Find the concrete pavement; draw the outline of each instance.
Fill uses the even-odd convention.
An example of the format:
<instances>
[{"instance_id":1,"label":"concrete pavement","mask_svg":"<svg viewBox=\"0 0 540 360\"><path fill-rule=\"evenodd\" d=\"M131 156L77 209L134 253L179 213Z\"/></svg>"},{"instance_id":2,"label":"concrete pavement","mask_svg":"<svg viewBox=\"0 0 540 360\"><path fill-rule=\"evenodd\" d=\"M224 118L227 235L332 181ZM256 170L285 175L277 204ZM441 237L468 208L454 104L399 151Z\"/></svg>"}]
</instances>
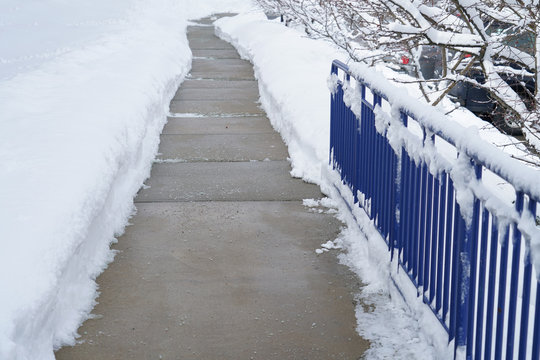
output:
<instances>
[{"instance_id":1,"label":"concrete pavement","mask_svg":"<svg viewBox=\"0 0 540 360\"><path fill-rule=\"evenodd\" d=\"M188 36L194 56L192 75L184 82L171 103L172 114L161 136L160 155L153 167L148 189L141 190L136 199L137 211L125 233L114 247L118 252L115 260L98 279L101 293L93 313L99 316L85 322L79 330L82 343L74 347L63 348L55 354L59 359L359 359L369 344L356 334L353 295L360 286L355 276L330 253L317 256L314 250L323 243L336 237L341 225L332 215L309 210L302 205L302 199L322 197L318 187L290 177L287 149L270 125L258 103L259 94L251 65L241 59L231 46L214 36L209 19L203 19L200 26L190 26Z\"/></svg>"}]
</instances>

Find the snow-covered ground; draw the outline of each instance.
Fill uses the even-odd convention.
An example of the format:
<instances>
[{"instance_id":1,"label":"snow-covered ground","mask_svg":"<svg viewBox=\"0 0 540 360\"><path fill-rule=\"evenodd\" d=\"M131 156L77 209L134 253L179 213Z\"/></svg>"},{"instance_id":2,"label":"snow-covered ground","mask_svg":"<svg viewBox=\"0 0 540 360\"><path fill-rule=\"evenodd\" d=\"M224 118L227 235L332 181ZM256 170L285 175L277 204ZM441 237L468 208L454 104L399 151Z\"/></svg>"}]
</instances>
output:
<instances>
[{"instance_id":1,"label":"snow-covered ground","mask_svg":"<svg viewBox=\"0 0 540 360\"><path fill-rule=\"evenodd\" d=\"M159 142L159 135L165 122L170 100L190 68L191 56L185 33L187 19L201 17L216 12L250 8L248 1L128 0L109 1L5 0L0 2L0 283L2 290L0 301L0 359L53 359L53 348L73 343L79 324L88 316L97 295L94 279L114 256L109 246L122 231L134 210L133 197L148 176Z\"/></svg>"},{"instance_id":2,"label":"snow-covered ground","mask_svg":"<svg viewBox=\"0 0 540 360\"><path fill-rule=\"evenodd\" d=\"M133 197L149 174L172 96L190 69L191 57L185 34L187 19L196 19L215 12L234 11L244 14L218 21L220 35L234 44L242 55L253 62L259 82L262 105L288 145L294 175L327 188L322 175L328 160L329 96L327 80L333 58L347 59L332 44L309 39L302 33L266 19L262 13L254 10L250 0L119 0L115 1L5 0L0 3L0 180L0 284L0 359L52 359L54 348L74 343L78 326L88 317L97 296L95 278L115 256L108 247L122 232L134 210ZM325 246L346 248L342 260L358 273L367 285L359 296L372 310L357 309L358 331L372 342L370 358L446 358L448 354L445 339L423 306L414 306L414 289L406 289L399 296L390 282L386 251L376 241L377 233L366 239L342 203L336 198L323 200L323 205L341 209L339 216L348 226L334 243ZM465 111L452 112L456 121L481 128L480 135L494 143L505 144L511 140ZM400 75L380 66L379 71L390 77ZM507 150L521 155L519 147L507 146ZM369 232L369 225L357 214L365 231Z\"/></svg>"}]
</instances>

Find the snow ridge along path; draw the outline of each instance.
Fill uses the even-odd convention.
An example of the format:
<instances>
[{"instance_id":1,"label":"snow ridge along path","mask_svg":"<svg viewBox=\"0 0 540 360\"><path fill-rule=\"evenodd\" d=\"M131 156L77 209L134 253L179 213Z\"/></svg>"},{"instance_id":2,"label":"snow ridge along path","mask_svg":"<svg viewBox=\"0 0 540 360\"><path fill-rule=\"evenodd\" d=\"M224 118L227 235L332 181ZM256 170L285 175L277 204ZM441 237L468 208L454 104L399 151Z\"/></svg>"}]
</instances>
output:
<instances>
[{"instance_id":1,"label":"snow ridge along path","mask_svg":"<svg viewBox=\"0 0 540 360\"><path fill-rule=\"evenodd\" d=\"M318 187L290 177L287 149L258 105L259 96L251 65L240 58L232 46L216 37L210 18L188 28L188 37L193 54L192 71L171 102L169 119L161 136L160 157L155 161L147 188L141 190L136 200L137 214L115 247L118 252L116 259L98 279L101 293L94 313L100 315L87 321L79 331L83 343L56 352L57 359L142 359L213 358L236 359L359 359L369 344L356 333L354 294L360 286L356 277L332 255L317 256L314 250L324 243L337 237L341 224L324 208L305 208L302 199L322 197Z\"/></svg>"}]
</instances>

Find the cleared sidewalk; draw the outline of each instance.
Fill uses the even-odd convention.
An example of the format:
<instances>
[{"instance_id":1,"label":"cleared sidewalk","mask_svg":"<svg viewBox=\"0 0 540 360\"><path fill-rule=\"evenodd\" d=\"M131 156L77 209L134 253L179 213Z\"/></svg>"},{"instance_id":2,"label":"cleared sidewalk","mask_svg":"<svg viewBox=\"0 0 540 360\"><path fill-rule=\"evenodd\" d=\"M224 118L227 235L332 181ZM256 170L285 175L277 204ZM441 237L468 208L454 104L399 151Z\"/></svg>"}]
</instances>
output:
<instances>
[{"instance_id":1,"label":"cleared sidewalk","mask_svg":"<svg viewBox=\"0 0 540 360\"><path fill-rule=\"evenodd\" d=\"M241 60L233 47L215 36L207 18L189 29L188 36L194 57L191 75L181 86L170 105L171 115L161 137L160 155L153 167L147 188L140 191L136 200L137 212L126 231L114 247L118 252L115 260L98 279L101 293L94 311L99 316L86 322L79 330L83 343L56 352L58 359L359 359L369 344L356 334L353 293L359 289L358 279L330 253L317 256L314 250L337 236L341 225L331 214L310 210L302 205L302 199L322 197L318 187L290 177L287 149L258 105L259 94L251 63Z\"/></svg>"}]
</instances>

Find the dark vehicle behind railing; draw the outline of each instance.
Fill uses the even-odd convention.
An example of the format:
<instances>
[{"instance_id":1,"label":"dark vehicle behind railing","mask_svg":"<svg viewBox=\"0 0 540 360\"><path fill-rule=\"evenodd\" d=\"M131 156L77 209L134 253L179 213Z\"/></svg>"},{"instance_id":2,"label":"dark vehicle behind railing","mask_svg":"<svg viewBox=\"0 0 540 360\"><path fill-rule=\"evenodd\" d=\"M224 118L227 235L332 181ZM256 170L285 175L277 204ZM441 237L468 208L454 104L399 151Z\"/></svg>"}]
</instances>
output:
<instances>
[{"instance_id":1,"label":"dark vehicle behind railing","mask_svg":"<svg viewBox=\"0 0 540 360\"><path fill-rule=\"evenodd\" d=\"M515 112L499 104L490 96L489 91L480 86L476 86L471 82L460 82L453 87L449 93L451 98L478 116L492 122L498 129L510 135L522 135L519 117ZM532 96L535 92L535 80L533 74L522 68L516 63L507 59L494 64L498 66L503 66L512 71L504 72L499 72L499 76L519 95L529 107L533 102ZM422 46L418 61L422 77L427 80L440 78L442 74L442 59L441 50L436 46ZM531 55L533 51L533 38L528 34L512 34L508 28L501 24L497 25L492 24L489 29L489 33L505 36L504 43ZM485 83L485 75L478 66L473 66L466 75L480 85ZM406 58L407 66L402 65L402 69L415 76L415 70ZM453 53L449 52L449 58Z\"/></svg>"},{"instance_id":2,"label":"dark vehicle behind railing","mask_svg":"<svg viewBox=\"0 0 540 360\"><path fill-rule=\"evenodd\" d=\"M449 93L450 97L480 117L490 120L498 129L510 135L521 135L522 133L519 121L511 110L506 109L491 98L488 91L480 87L475 86L471 83L467 83L463 82L456 85ZM529 76L518 76L506 74L499 74L504 81L527 103L530 101L530 94L534 94L534 79ZM472 70L468 76L475 80L482 85L485 81L484 74L479 71Z\"/></svg>"}]
</instances>

